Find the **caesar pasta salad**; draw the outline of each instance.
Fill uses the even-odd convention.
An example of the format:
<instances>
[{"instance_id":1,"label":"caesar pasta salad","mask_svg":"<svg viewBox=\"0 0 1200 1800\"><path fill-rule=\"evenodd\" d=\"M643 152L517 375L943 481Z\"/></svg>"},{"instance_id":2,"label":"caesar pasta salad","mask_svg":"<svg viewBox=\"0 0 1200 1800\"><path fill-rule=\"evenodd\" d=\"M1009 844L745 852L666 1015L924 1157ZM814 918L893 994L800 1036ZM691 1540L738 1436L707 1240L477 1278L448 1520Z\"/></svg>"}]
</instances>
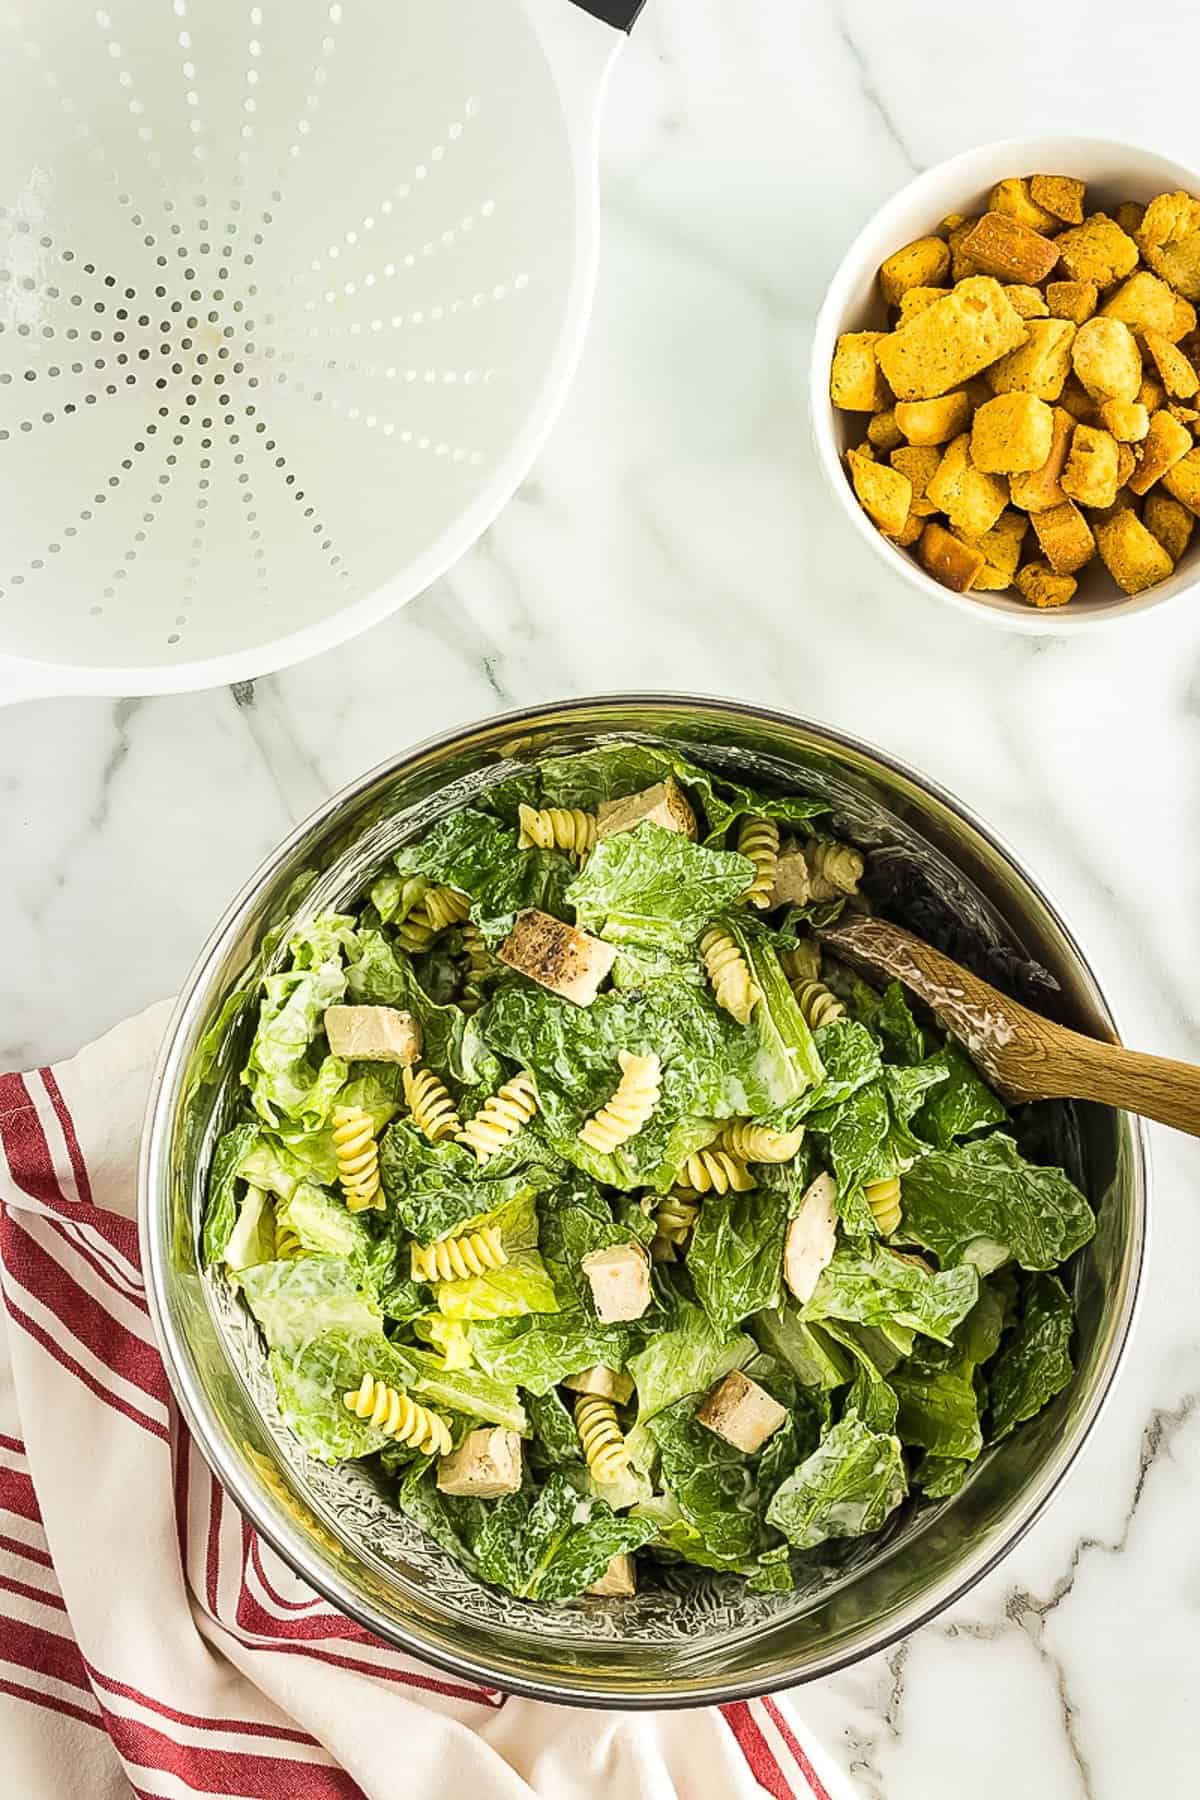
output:
<instances>
[{"instance_id":1,"label":"caesar pasta salad","mask_svg":"<svg viewBox=\"0 0 1200 1800\"><path fill-rule=\"evenodd\" d=\"M1042 1409L1070 1381L1073 1310L1059 1267L1094 1233L1094 1216L1080 1188L1023 1133L956 1043L911 1009L898 985L879 991L822 953L815 932L872 889L861 853L829 832L819 799L757 792L660 746L621 742L534 764L438 819L347 911L317 917L290 938L283 969L263 975L237 1119L215 1145L201 1239L206 1268L238 1289L262 1333L283 1421L313 1458L371 1459L386 1495L474 1576L531 1601L629 1595L654 1564L679 1561L745 1578L755 1591L787 1591L819 1546L880 1531L905 1500L953 1495L983 1451Z\"/></svg>"}]
</instances>

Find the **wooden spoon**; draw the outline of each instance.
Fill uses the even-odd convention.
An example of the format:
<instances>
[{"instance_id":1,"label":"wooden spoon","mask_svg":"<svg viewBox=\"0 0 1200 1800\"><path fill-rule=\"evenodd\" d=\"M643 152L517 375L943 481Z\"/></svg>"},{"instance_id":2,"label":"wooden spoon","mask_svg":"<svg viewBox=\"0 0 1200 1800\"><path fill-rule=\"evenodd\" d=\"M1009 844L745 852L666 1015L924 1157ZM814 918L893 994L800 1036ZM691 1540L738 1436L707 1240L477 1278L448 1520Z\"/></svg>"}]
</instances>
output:
<instances>
[{"instance_id":1,"label":"wooden spoon","mask_svg":"<svg viewBox=\"0 0 1200 1800\"><path fill-rule=\"evenodd\" d=\"M840 958L873 973L897 979L928 1004L949 1031L958 1038L978 1066L1007 1098L1020 1101L1056 1098L1088 1100L1137 1113L1200 1137L1200 1067L1133 1051L1085 1036L1032 1012L907 931L877 918L860 916L844 920L818 933L821 942Z\"/></svg>"}]
</instances>

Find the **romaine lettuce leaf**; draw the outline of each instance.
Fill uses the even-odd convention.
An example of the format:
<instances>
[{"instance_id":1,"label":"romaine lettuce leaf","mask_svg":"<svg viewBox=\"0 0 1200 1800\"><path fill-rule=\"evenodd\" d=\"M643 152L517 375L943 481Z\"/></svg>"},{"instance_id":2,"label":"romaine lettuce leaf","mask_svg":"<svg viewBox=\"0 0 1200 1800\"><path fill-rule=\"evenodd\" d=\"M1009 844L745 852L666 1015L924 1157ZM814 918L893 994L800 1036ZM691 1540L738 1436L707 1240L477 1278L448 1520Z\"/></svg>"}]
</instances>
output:
<instances>
[{"instance_id":1,"label":"romaine lettuce leaf","mask_svg":"<svg viewBox=\"0 0 1200 1800\"><path fill-rule=\"evenodd\" d=\"M551 1390L541 1395L527 1394L525 1402L531 1422L533 1441L528 1450L531 1465L543 1472L551 1468L576 1469L582 1462L581 1446L572 1415L556 1392Z\"/></svg>"},{"instance_id":2,"label":"romaine lettuce leaf","mask_svg":"<svg viewBox=\"0 0 1200 1800\"><path fill-rule=\"evenodd\" d=\"M782 1532L796 1549L809 1549L829 1539L855 1537L878 1529L906 1496L907 1484L900 1442L894 1435L876 1432L857 1417L836 1424L814 1451L776 1491L766 1511L766 1521Z\"/></svg>"},{"instance_id":3,"label":"romaine lettuce leaf","mask_svg":"<svg viewBox=\"0 0 1200 1800\"><path fill-rule=\"evenodd\" d=\"M436 1292L439 1309L446 1318L465 1322L534 1313L552 1313L558 1310L558 1301L553 1283L536 1249L515 1250L503 1266L480 1274L438 1284Z\"/></svg>"},{"instance_id":4,"label":"romaine lettuce leaf","mask_svg":"<svg viewBox=\"0 0 1200 1800\"><path fill-rule=\"evenodd\" d=\"M903 1190L905 1235L931 1249L945 1267L972 1262L984 1274L1012 1259L1027 1270L1045 1271L1055 1267L1091 1238L1095 1229L1094 1214L1083 1195L1060 1169L1025 1163L1009 1137L996 1134L921 1158L905 1175Z\"/></svg>"},{"instance_id":5,"label":"romaine lettuce leaf","mask_svg":"<svg viewBox=\"0 0 1200 1800\"><path fill-rule=\"evenodd\" d=\"M753 1478L752 1459L695 1421L697 1397L692 1395L657 1413L648 1425L661 1457L662 1480L686 1520L700 1536L709 1555L725 1563L741 1564L751 1559L761 1546L762 1518L757 1485Z\"/></svg>"},{"instance_id":6,"label":"romaine lettuce leaf","mask_svg":"<svg viewBox=\"0 0 1200 1800\"><path fill-rule=\"evenodd\" d=\"M621 1372L638 1340L628 1327L601 1325L579 1311L556 1314L536 1314L471 1324L467 1329L471 1353L481 1369L499 1381L519 1386L536 1395L544 1394L567 1376L598 1364Z\"/></svg>"},{"instance_id":7,"label":"romaine lettuce leaf","mask_svg":"<svg viewBox=\"0 0 1200 1800\"><path fill-rule=\"evenodd\" d=\"M769 1180L767 1169L758 1170L762 1183L750 1192L706 1195L686 1250L687 1270L702 1306L719 1330L726 1331L750 1314L779 1306L782 1293L783 1246L788 1220L786 1181L781 1175Z\"/></svg>"},{"instance_id":8,"label":"romaine lettuce leaf","mask_svg":"<svg viewBox=\"0 0 1200 1800\"><path fill-rule=\"evenodd\" d=\"M457 1005L437 1005L420 985L412 959L378 930L360 930L353 955L346 972L348 992L355 1004L389 1005L413 1013L421 1026L423 1063L444 1079L470 1090L486 1088L491 1092L502 1078L500 1066L484 1044L477 1020L467 1017Z\"/></svg>"},{"instance_id":9,"label":"romaine lettuce leaf","mask_svg":"<svg viewBox=\"0 0 1200 1800\"><path fill-rule=\"evenodd\" d=\"M627 1369L636 1382L639 1426L681 1398L701 1393L733 1368L743 1366L758 1349L751 1338L742 1332L728 1333L715 1327L700 1307L682 1298L678 1304L672 1328L655 1333L640 1352L630 1359Z\"/></svg>"},{"instance_id":10,"label":"romaine lettuce leaf","mask_svg":"<svg viewBox=\"0 0 1200 1800\"><path fill-rule=\"evenodd\" d=\"M242 1272L248 1268L275 1261L274 1209L269 1197L261 1190L248 1186L240 1204L236 1223L226 1242L223 1259L232 1276L239 1279Z\"/></svg>"},{"instance_id":11,"label":"romaine lettuce leaf","mask_svg":"<svg viewBox=\"0 0 1200 1800\"><path fill-rule=\"evenodd\" d=\"M209 1173L206 1209L201 1242L202 1261L206 1267L221 1260L236 1223L238 1210L238 1184L244 1160L259 1139L259 1128L251 1123L234 1127L221 1136L214 1151Z\"/></svg>"},{"instance_id":12,"label":"romaine lettuce leaf","mask_svg":"<svg viewBox=\"0 0 1200 1800\"><path fill-rule=\"evenodd\" d=\"M871 1240L858 1239L840 1243L802 1314L808 1320L837 1319L884 1327L895 1325L949 1343L954 1328L974 1306L978 1295L978 1276L970 1265L934 1273L921 1263L900 1255Z\"/></svg>"},{"instance_id":13,"label":"romaine lettuce leaf","mask_svg":"<svg viewBox=\"0 0 1200 1800\"><path fill-rule=\"evenodd\" d=\"M471 1545L486 1519L487 1503L471 1497L443 1495L436 1486L436 1460L423 1457L404 1473L397 1491L397 1500L401 1510L435 1541L473 1575L479 1571Z\"/></svg>"},{"instance_id":14,"label":"romaine lettuce leaf","mask_svg":"<svg viewBox=\"0 0 1200 1800\"><path fill-rule=\"evenodd\" d=\"M598 842L566 894L567 903L575 908L578 923L614 942L685 955L711 920L744 893L755 877L754 865L740 854L707 848L648 820L634 828Z\"/></svg>"},{"instance_id":15,"label":"romaine lettuce leaf","mask_svg":"<svg viewBox=\"0 0 1200 1800\"><path fill-rule=\"evenodd\" d=\"M919 1460L913 1476L913 1483L930 1499L948 1498L959 1491L971 1467L971 1463L966 1460L936 1456L926 1453Z\"/></svg>"},{"instance_id":16,"label":"romaine lettuce leaf","mask_svg":"<svg viewBox=\"0 0 1200 1800\"><path fill-rule=\"evenodd\" d=\"M992 1438L1006 1437L1019 1423L1032 1417L1069 1384L1074 1372L1070 1349L1073 1326L1073 1305L1058 1277L1037 1273L1028 1284L1023 1311L1016 1328L1003 1345L989 1376Z\"/></svg>"},{"instance_id":17,"label":"romaine lettuce leaf","mask_svg":"<svg viewBox=\"0 0 1200 1800\"><path fill-rule=\"evenodd\" d=\"M519 849L514 830L494 816L466 806L444 816L417 842L403 846L395 855L395 869L403 877L422 876L435 883L449 885L471 896L471 918L490 946L497 943L510 931L517 911L531 907L564 917L564 897L575 873L569 857L555 850Z\"/></svg>"},{"instance_id":18,"label":"romaine lettuce leaf","mask_svg":"<svg viewBox=\"0 0 1200 1800\"><path fill-rule=\"evenodd\" d=\"M410 1370L409 1383L412 1392L426 1404L464 1414L473 1419L504 1426L526 1436L529 1429L528 1419L515 1386L478 1370L447 1369L441 1359L417 1348L404 1346L402 1356Z\"/></svg>"},{"instance_id":19,"label":"romaine lettuce leaf","mask_svg":"<svg viewBox=\"0 0 1200 1800\"><path fill-rule=\"evenodd\" d=\"M947 1062L948 1080L927 1096L913 1121L914 1132L941 1150L949 1149L956 1138L966 1136L982 1128L1003 1122L1007 1116L1005 1107L983 1080L965 1054L953 1040L948 1040L942 1054Z\"/></svg>"},{"instance_id":20,"label":"romaine lettuce leaf","mask_svg":"<svg viewBox=\"0 0 1200 1800\"><path fill-rule=\"evenodd\" d=\"M601 1576L614 1555L635 1550L653 1538L654 1526L646 1520L617 1517L603 1500L581 1494L560 1470L551 1473L539 1490L528 1488L490 1504L472 1547L481 1576L517 1596L547 1603L576 1596Z\"/></svg>"},{"instance_id":21,"label":"romaine lettuce leaf","mask_svg":"<svg viewBox=\"0 0 1200 1800\"><path fill-rule=\"evenodd\" d=\"M337 1093L347 1080L347 1063L328 1052L316 1063L311 1050L322 1028L323 1012L343 999L347 977L340 962L329 961L302 972L271 975L263 978L258 1023L242 1077L256 1112L271 1127L289 1120L307 1130L315 1130L327 1122Z\"/></svg>"},{"instance_id":22,"label":"romaine lettuce leaf","mask_svg":"<svg viewBox=\"0 0 1200 1800\"><path fill-rule=\"evenodd\" d=\"M795 1301L789 1295L781 1307L760 1311L749 1321L751 1330L761 1348L787 1364L803 1385L828 1391L843 1386L852 1379L853 1365L823 1326L809 1323L802 1317Z\"/></svg>"},{"instance_id":23,"label":"romaine lettuce leaf","mask_svg":"<svg viewBox=\"0 0 1200 1800\"><path fill-rule=\"evenodd\" d=\"M359 1289L352 1265L344 1258L332 1256L307 1256L299 1259L270 1262L245 1271L242 1282L244 1294L270 1348L289 1351L331 1333L354 1338L376 1334L384 1345L381 1314Z\"/></svg>"},{"instance_id":24,"label":"romaine lettuce leaf","mask_svg":"<svg viewBox=\"0 0 1200 1800\"><path fill-rule=\"evenodd\" d=\"M480 1217L489 1216L512 1203L529 1200L554 1185L557 1175L542 1163L527 1161L539 1151L534 1141L525 1146L527 1166L513 1169L518 1152L507 1159L513 1172L490 1172L499 1157L488 1164L488 1176L481 1175L475 1155L453 1140L434 1145L406 1119L396 1119L380 1143L380 1176L390 1216L422 1244L429 1244Z\"/></svg>"},{"instance_id":25,"label":"romaine lettuce leaf","mask_svg":"<svg viewBox=\"0 0 1200 1800\"><path fill-rule=\"evenodd\" d=\"M958 1353L932 1346L918 1351L893 1372L890 1379L900 1405L895 1428L903 1443L920 1446L934 1456L973 1461L984 1447L971 1361Z\"/></svg>"}]
</instances>

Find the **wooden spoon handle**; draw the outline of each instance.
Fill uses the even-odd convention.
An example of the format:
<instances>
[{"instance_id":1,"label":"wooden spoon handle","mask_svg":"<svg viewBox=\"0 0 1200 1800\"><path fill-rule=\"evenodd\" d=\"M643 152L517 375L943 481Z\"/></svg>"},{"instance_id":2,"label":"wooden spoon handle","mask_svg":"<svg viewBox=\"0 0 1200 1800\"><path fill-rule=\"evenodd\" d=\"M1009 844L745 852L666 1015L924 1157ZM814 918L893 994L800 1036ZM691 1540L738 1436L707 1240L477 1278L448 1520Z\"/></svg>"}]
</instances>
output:
<instances>
[{"instance_id":1,"label":"wooden spoon handle","mask_svg":"<svg viewBox=\"0 0 1200 1800\"><path fill-rule=\"evenodd\" d=\"M1064 1095L1132 1111L1200 1138L1200 1067L1099 1042L1071 1031L1070 1063L1056 1070L1057 1083Z\"/></svg>"}]
</instances>

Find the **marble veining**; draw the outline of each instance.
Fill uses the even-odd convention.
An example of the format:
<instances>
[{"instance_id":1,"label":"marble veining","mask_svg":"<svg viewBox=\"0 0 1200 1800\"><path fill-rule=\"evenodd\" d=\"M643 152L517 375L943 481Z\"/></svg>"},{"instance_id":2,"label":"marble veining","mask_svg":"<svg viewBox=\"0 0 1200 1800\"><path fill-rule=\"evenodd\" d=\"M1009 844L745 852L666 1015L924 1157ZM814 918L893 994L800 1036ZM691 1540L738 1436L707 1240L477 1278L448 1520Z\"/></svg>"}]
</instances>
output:
<instances>
[{"instance_id":1,"label":"marble veining","mask_svg":"<svg viewBox=\"0 0 1200 1800\"><path fill-rule=\"evenodd\" d=\"M1115 632L1074 641L1009 637L895 586L831 508L808 447L804 392L810 327L834 263L867 213L914 171L983 139L1058 129L1123 136L1196 163L1194 120L1173 71L1195 66L1200 26L1168 0L1077 7L1013 0L988 24L976 7L925 0L882 9L866 0L650 0L612 82L603 146L604 243L595 321L575 390L535 470L485 539L441 581L384 626L316 662L230 690L158 700L45 702L0 712L0 1068L57 1057L179 983L218 912L277 840L334 788L406 743L509 706L604 690L668 687L754 699L834 723L907 759L958 794L1006 838L1060 905L1093 962L1129 1043L1200 1060L1194 969L1200 898L1200 625L1188 598ZM1200 1152L1184 1138L1152 1127L1155 1198L1141 1320L1118 1388L1063 1493L1000 1568L938 1621L873 1660L803 1691L798 1702L865 1800L1174 1800L1200 1785L1200 1563L1196 1525L1200 1502Z\"/></svg>"}]
</instances>

